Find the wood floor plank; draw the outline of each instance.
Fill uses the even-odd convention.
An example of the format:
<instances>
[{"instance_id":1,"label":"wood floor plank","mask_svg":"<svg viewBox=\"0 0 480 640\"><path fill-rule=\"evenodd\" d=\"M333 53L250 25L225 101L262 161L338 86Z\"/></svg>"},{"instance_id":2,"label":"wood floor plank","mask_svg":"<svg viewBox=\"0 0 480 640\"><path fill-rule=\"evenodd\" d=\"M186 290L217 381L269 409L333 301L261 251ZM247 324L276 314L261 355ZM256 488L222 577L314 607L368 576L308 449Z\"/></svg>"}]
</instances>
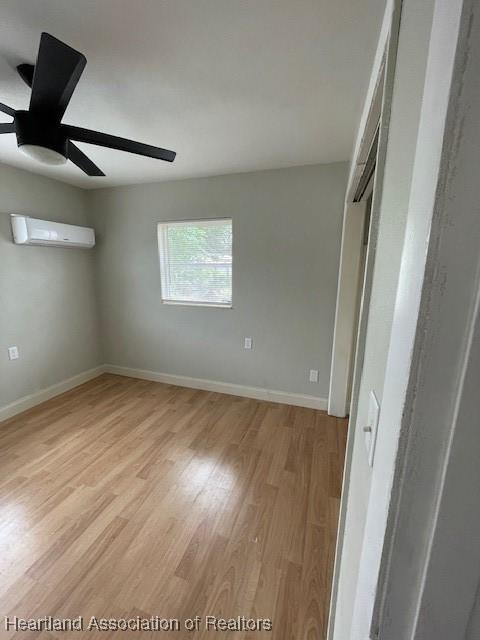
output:
<instances>
[{"instance_id":1,"label":"wood floor plank","mask_svg":"<svg viewBox=\"0 0 480 640\"><path fill-rule=\"evenodd\" d=\"M182 619L200 616L203 622L198 631L163 633L164 638L231 638L230 631L206 631L204 616L271 618L274 633L244 630L234 635L240 640L271 637L275 640L323 640L325 633L347 430L347 423L319 411L105 374L0 424L0 614L27 618L52 615L58 617L119 617L159 615ZM139 633L90 630L87 638L158 637L156 633ZM83 635L48 631L22 632L22 638L64 639ZM17 637L12 630L0 632L1 638Z\"/></svg>"}]
</instances>

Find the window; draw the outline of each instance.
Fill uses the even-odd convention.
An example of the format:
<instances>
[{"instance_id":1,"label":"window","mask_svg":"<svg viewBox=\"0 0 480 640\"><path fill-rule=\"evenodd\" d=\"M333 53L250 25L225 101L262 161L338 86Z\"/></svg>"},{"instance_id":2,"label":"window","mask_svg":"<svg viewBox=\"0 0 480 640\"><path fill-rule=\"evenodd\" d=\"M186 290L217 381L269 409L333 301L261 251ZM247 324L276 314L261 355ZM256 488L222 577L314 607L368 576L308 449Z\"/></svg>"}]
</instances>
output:
<instances>
[{"instance_id":1,"label":"window","mask_svg":"<svg viewBox=\"0 0 480 640\"><path fill-rule=\"evenodd\" d=\"M158 226L158 234L161 280L162 302L170 303L232 307L232 219L216 219L161 223Z\"/></svg>"}]
</instances>

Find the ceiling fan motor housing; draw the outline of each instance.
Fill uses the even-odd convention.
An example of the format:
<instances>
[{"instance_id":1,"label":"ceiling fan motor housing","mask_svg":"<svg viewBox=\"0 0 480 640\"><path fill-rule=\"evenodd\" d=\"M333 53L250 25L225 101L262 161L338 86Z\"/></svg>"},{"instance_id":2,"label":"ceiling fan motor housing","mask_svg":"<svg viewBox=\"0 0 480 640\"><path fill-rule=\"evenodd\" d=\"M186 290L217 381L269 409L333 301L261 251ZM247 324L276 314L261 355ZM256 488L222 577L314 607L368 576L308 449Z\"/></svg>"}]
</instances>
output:
<instances>
[{"instance_id":1,"label":"ceiling fan motor housing","mask_svg":"<svg viewBox=\"0 0 480 640\"><path fill-rule=\"evenodd\" d=\"M33 112L20 110L15 112L14 122L18 148L24 145L33 145L46 148L56 152L67 158L68 156L68 141L66 136L57 122L53 121L41 114L31 113Z\"/></svg>"},{"instance_id":2,"label":"ceiling fan motor housing","mask_svg":"<svg viewBox=\"0 0 480 640\"><path fill-rule=\"evenodd\" d=\"M82 142L170 162L174 161L176 154L170 150L100 132L69 125L62 124L62 119L87 62L85 56L53 36L44 32L41 36L37 59L35 65L24 63L17 67L18 73L31 89L29 110L16 110L0 101L0 111L14 118L12 122L0 123L0 134L16 134L17 144L20 151L33 160L49 165L64 165L68 159L88 175L98 177L106 175L74 142Z\"/></svg>"}]
</instances>

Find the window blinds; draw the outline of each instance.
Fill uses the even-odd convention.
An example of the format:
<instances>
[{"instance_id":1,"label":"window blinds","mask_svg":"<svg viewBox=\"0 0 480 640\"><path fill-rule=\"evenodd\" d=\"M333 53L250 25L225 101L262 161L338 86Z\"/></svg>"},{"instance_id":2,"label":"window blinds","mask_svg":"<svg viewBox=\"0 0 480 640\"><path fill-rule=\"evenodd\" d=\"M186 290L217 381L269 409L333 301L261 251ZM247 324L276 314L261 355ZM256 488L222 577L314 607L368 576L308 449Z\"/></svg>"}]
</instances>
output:
<instances>
[{"instance_id":1,"label":"window blinds","mask_svg":"<svg viewBox=\"0 0 480 640\"><path fill-rule=\"evenodd\" d=\"M203 220L161 223L158 226L158 237L161 275L162 301L189 304L224 306L232 306L232 219L216 219L214 220Z\"/></svg>"}]
</instances>

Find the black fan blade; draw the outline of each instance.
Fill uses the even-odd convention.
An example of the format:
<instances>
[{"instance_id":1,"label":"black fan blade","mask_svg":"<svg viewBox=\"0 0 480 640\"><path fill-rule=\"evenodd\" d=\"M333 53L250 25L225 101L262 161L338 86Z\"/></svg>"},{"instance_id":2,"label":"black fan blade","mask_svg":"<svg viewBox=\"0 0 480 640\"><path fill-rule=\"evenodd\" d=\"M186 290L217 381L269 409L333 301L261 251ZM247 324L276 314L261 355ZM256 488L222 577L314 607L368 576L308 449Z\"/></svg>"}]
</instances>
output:
<instances>
[{"instance_id":1,"label":"black fan blade","mask_svg":"<svg viewBox=\"0 0 480 640\"><path fill-rule=\"evenodd\" d=\"M153 146L108 134L69 125L61 125L67 137L77 141L96 145L154 158L171 162L175 159L176 152Z\"/></svg>"},{"instance_id":2,"label":"black fan blade","mask_svg":"<svg viewBox=\"0 0 480 640\"><path fill-rule=\"evenodd\" d=\"M59 122L63 116L76 86L86 64L86 58L80 53L47 33L42 33L37 60L34 70L30 106L30 111L37 113L47 114L49 118Z\"/></svg>"},{"instance_id":3,"label":"black fan blade","mask_svg":"<svg viewBox=\"0 0 480 640\"><path fill-rule=\"evenodd\" d=\"M0 134L11 133L15 132L15 125L12 121L12 123L0 123Z\"/></svg>"},{"instance_id":4,"label":"black fan blade","mask_svg":"<svg viewBox=\"0 0 480 640\"><path fill-rule=\"evenodd\" d=\"M16 67L17 71L24 82L30 87L32 86L33 80L34 69L35 69L34 65L29 64L21 64Z\"/></svg>"},{"instance_id":5,"label":"black fan blade","mask_svg":"<svg viewBox=\"0 0 480 640\"><path fill-rule=\"evenodd\" d=\"M0 111L9 115L13 117L15 114L15 110L10 107L9 106L2 103L0 103Z\"/></svg>"},{"instance_id":6,"label":"black fan blade","mask_svg":"<svg viewBox=\"0 0 480 640\"><path fill-rule=\"evenodd\" d=\"M70 141L68 141L68 157L72 162L89 176L105 176L105 174L75 145Z\"/></svg>"}]
</instances>

